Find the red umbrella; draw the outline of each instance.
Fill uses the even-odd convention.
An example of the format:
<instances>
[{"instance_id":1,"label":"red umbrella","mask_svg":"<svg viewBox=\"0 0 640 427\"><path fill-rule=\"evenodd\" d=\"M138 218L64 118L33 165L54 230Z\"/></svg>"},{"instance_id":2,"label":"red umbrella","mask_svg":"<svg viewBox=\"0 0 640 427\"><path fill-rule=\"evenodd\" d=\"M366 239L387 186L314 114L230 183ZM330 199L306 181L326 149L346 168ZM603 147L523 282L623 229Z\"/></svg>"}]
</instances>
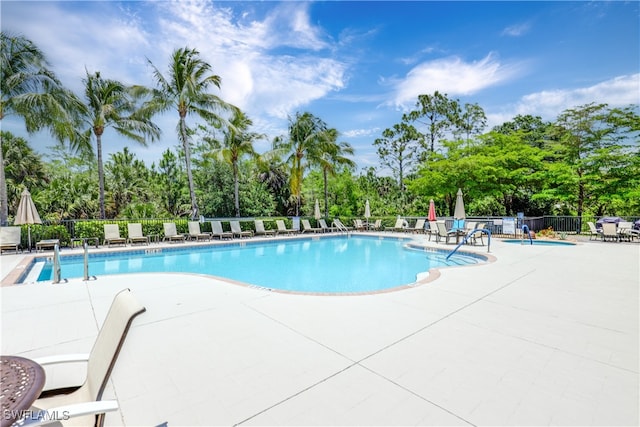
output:
<instances>
[{"instance_id":1,"label":"red umbrella","mask_svg":"<svg viewBox=\"0 0 640 427\"><path fill-rule=\"evenodd\" d=\"M433 199L431 199L430 202L429 206L428 219L430 221L436 221L436 217L435 204Z\"/></svg>"}]
</instances>

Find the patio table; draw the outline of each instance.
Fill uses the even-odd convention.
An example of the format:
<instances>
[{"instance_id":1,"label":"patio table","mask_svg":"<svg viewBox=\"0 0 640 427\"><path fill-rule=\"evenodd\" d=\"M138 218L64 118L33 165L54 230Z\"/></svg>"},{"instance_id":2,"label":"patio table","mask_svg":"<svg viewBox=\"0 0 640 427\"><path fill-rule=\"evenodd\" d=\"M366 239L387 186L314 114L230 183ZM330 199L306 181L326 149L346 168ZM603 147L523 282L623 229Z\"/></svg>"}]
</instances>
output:
<instances>
[{"instance_id":1,"label":"patio table","mask_svg":"<svg viewBox=\"0 0 640 427\"><path fill-rule=\"evenodd\" d=\"M22 418L21 412L28 410L38 397L44 386L46 377L44 370L39 364L32 360L26 358L15 356L3 356L0 356L0 392L2 412L2 416L0 420L0 427L9 427L16 421Z\"/></svg>"}]
</instances>

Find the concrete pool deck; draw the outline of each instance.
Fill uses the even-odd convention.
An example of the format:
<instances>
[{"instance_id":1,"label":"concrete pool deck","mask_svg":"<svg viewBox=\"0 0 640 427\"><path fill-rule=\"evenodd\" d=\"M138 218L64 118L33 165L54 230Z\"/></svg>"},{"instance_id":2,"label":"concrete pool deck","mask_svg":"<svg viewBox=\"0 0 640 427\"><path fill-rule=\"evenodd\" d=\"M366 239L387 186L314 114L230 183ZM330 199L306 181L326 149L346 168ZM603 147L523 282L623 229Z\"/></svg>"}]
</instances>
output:
<instances>
[{"instance_id":1,"label":"concrete pool deck","mask_svg":"<svg viewBox=\"0 0 640 427\"><path fill-rule=\"evenodd\" d=\"M212 425L639 425L639 325L640 245L636 243L583 242L573 247L513 245L492 238L491 253L498 261L480 266L442 269L436 281L395 292L353 296L317 296L288 294L235 285L205 276L177 274L144 274L100 277L97 281L7 286L1 287L1 353L29 357L89 351L115 293L128 287L148 310L136 318L114 370L105 398L118 398L121 410L107 415L107 425L145 426ZM69 380L82 381L82 366L47 372L49 386L61 386ZM25 256L1 255L2 278ZM486 247L471 249L486 254Z\"/></svg>"}]
</instances>

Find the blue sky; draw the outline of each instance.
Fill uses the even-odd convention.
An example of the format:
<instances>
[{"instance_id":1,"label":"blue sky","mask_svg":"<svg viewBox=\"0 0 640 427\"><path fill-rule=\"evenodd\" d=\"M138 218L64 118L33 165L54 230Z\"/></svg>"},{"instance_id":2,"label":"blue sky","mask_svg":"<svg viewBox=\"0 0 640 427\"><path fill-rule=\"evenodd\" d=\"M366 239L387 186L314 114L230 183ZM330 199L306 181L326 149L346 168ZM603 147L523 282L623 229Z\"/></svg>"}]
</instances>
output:
<instances>
[{"instance_id":1,"label":"blue sky","mask_svg":"<svg viewBox=\"0 0 640 427\"><path fill-rule=\"evenodd\" d=\"M477 103L486 111L490 127L511 119L518 114L535 114L552 121L562 110L592 102L621 106L640 103L640 3L636 1L581 2L336 2L283 2L135 1L131 2L1 1L1 30L25 35L45 52L54 71L66 85L80 95L85 69L131 84L154 85L147 58L165 74L171 52L178 47L196 48L222 79L220 97L242 108L254 120L255 130L271 137L286 133L287 118L298 112L310 111L340 132L342 140L354 145L358 167L379 166L373 142L383 130L400 121L402 112L413 107L419 94L429 94L437 90L465 103ZM145 149L108 132L102 137L106 155L127 146L148 164L160 158L162 152L177 145L177 112L155 118L164 131L161 140ZM27 138L38 152L44 153L53 144L46 133ZM3 129L26 137L22 122L7 116L2 122ZM269 141L257 143L259 152L268 149ZM195 117L187 117L188 124L195 124Z\"/></svg>"}]
</instances>

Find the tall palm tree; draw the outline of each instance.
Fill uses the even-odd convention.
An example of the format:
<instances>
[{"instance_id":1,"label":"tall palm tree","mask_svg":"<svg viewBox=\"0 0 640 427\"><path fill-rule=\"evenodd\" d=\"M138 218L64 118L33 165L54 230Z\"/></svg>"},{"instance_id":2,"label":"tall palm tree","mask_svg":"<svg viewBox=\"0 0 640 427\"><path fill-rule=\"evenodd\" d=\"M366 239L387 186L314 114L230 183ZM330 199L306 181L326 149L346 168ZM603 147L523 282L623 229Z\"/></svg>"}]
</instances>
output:
<instances>
[{"instance_id":1,"label":"tall palm tree","mask_svg":"<svg viewBox=\"0 0 640 427\"><path fill-rule=\"evenodd\" d=\"M321 146L325 138L324 133L328 127L322 120L307 112L302 114L297 113L295 119L290 119L288 139L277 142L277 148L287 155L286 163L289 164L291 172L290 181L291 192L296 198L296 216L298 216L301 202L301 196L302 182L305 170L320 158Z\"/></svg>"},{"instance_id":2,"label":"tall palm tree","mask_svg":"<svg viewBox=\"0 0 640 427\"><path fill-rule=\"evenodd\" d=\"M191 201L191 218L196 220L199 212L191 168L191 153L186 118L188 113L194 113L210 123L220 125L224 120L217 112L231 107L223 101L219 97L208 92L212 85L220 89L221 79L218 75L212 74L212 66L200 58L198 50L186 48L176 49L172 55L168 75L164 76L152 62L148 61L153 68L158 88L153 91L154 101L154 109L158 112L163 112L173 108L177 109L179 117L178 134L183 146Z\"/></svg>"},{"instance_id":3,"label":"tall palm tree","mask_svg":"<svg viewBox=\"0 0 640 427\"><path fill-rule=\"evenodd\" d=\"M318 153L318 158L311 160L319 165L323 172L324 194L325 217L328 217L328 175L335 175L336 169L340 166L344 166L355 167L355 162L346 156L355 154L352 146L346 142L337 142L338 132L335 128L329 128L322 135L320 149Z\"/></svg>"},{"instance_id":4,"label":"tall palm tree","mask_svg":"<svg viewBox=\"0 0 640 427\"><path fill-rule=\"evenodd\" d=\"M102 148L102 137L106 128L112 127L118 134L146 146L147 140L155 141L160 135L160 129L147 116L146 110L137 103L135 87L129 87L115 80L103 79L98 71L91 75L87 70L84 80L86 104L84 104L81 113L82 126L84 130L81 138L76 143L78 148L90 150L92 134L96 140L96 150L98 169L100 218L105 219L104 174Z\"/></svg>"},{"instance_id":5,"label":"tall palm tree","mask_svg":"<svg viewBox=\"0 0 640 427\"><path fill-rule=\"evenodd\" d=\"M239 172L238 163L242 156L247 155L254 157L257 156L253 146L255 140L265 137L257 133L248 132L249 127L254 123L241 111L237 110L234 114L225 130L221 148L215 151L219 159L224 161L229 164L232 168L234 183L234 191L235 213L236 217L240 217L239 192Z\"/></svg>"},{"instance_id":6,"label":"tall palm tree","mask_svg":"<svg viewBox=\"0 0 640 427\"><path fill-rule=\"evenodd\" d=\"M47 128L55 139L62 141L74 138L73 113L79 105L77 98L69 91L65 89L51 70L43 52L32 42L24 37L1 32L0 37L0 122L4 117L15 115L24 119L27 132L32 133ZM8 209L7 190L2 152L2 139L0 136L0 225L7 225Z\"/></svg>"}]
</instances>

